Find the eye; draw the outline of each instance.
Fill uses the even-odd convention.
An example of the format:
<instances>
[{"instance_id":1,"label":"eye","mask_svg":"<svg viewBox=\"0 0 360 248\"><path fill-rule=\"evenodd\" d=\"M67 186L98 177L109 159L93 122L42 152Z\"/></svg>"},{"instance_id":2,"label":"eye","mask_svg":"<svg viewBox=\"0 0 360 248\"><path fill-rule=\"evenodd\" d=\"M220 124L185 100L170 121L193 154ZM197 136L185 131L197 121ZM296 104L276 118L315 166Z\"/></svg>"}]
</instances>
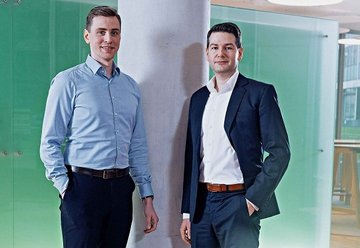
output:
<instances>
[{"instance_id":1,"label":"eye","mask_svg":"<svg viewBox=\"0 0 360 248\"><path fill-rule=\"evenodd\" d=\"M102 30L101 30L97 32L97 34L102 36L106 34L106 32Z\"/></svg>"},{"instance_id":2,"label":"eye","mask_svg":"<svg viewBox=\"0 0 360 248\"><path fill-rule=\"evenodd\" d=\"M119 31L111 31L111 35L114 36L118 36L119 35Z\"/></svg>"},{"instance_id":3,"label":"eye","mask_svg":"<svg viewBox=\"0 0 360 248\"><path fill-rule=\"evenodd\" d=\"M233 47L229 46L230 47L226 47L226 50L233 50Z\"/></svg>"}]
</instances>

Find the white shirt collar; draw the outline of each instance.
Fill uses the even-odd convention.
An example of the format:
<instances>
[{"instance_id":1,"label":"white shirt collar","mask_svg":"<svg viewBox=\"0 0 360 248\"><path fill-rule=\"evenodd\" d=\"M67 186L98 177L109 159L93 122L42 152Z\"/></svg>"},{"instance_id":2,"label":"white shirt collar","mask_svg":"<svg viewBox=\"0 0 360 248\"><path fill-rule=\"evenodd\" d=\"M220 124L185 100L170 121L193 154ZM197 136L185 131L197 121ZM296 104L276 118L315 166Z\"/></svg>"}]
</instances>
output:
<instances>
[{"instance_id":1,"label":"white shirt collar","mask_svg":"<svg viewBox=\"0 0 360 248\"><path fill-rule=\"evenodd\" d=\"M235 72L227 81L221 88L219 85L219 92L216 91L215 86L215 76L212 77L206 85L206 86L211 93L224 93L230 91L232 91L236 83L237 79L239 75L239 71L237 69Z\"/></svg>"}]
</instances>

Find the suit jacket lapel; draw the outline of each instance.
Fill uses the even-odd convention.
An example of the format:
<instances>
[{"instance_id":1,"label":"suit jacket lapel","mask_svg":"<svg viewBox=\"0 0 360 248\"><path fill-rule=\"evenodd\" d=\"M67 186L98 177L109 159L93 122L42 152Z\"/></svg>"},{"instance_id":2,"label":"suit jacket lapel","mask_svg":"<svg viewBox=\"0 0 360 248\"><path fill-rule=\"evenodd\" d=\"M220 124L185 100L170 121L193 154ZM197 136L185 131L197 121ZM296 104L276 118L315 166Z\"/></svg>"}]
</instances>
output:
<instances>
[{"instance_id":1,"label":"suit jacket lapel","mask_svg":"<svg viewBox=\"0 0 360 248\"><path fill-rule=\"evenodd\" d=\"M246 79L243 75L239 74L238 78L230 98L225 118L224 125L225 130L228 137L231 142L230 135L230 129L235 118L241 102L246 91L247 90L243 87L248 83Z\"/></svg>"}]
</instances>

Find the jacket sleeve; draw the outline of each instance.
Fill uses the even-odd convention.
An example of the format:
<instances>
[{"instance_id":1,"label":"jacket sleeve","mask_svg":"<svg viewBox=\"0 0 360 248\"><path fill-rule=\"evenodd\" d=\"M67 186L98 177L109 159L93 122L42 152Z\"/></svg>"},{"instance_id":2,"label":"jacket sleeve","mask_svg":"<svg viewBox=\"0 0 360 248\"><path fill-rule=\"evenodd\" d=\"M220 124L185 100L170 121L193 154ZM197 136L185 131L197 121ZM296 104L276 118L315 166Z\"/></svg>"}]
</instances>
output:
<instances>
[{"instance_id":1,"label":"jacket sleeve","mask_svg":"<svg viewBox=\"0 0 360 248\"><path fill-rule=\"evenodd\" d=\"M264 89L261 95L259 105L259 124L262 147L268 154L268 155L263 162L262 169L255 179L255 182L247 189L246 197L261 210L273 194L282 177L287 169L290 158L290 150L288 137L278 104L276 91L272 85L267 85Z\"/></svg>"},{"instance_id":2,"label":"jacket sleeve","mask_svg":"<svg viewBox=\"0 0 360 248\"><path fill-rule=\"evenodd\" d=\"M187 134L185 152L184 170L183 189L181 213L190 213L190 200L191 178L192 166L193 148L191 130L191 117L190 115L191 111L189 111L188 124L187 129ZM189 110L191 109L191 101L190 104Z\"/></svg>"}]
</instances>

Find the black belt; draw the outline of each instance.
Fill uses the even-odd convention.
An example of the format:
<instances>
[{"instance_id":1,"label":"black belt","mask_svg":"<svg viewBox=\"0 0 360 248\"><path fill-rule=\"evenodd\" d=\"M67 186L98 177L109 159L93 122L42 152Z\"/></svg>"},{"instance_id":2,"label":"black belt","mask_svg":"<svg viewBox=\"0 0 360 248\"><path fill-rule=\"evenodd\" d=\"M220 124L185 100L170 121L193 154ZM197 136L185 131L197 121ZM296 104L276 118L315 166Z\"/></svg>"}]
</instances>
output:
<instances>
[{"instance_id":1,"label":"black belt","mask_svg":"<svg viewBox=\"0 0 360 248\"><path fill-rule=\"evenodd\" d=\"M129 168L119 169L112 169L98 170L87 168L73 166L69 166L67 167L71 167L71 171L77 173L91 176L107 179L117 178L125 176L129 174Z\"/></svg>"}]
</instances>

